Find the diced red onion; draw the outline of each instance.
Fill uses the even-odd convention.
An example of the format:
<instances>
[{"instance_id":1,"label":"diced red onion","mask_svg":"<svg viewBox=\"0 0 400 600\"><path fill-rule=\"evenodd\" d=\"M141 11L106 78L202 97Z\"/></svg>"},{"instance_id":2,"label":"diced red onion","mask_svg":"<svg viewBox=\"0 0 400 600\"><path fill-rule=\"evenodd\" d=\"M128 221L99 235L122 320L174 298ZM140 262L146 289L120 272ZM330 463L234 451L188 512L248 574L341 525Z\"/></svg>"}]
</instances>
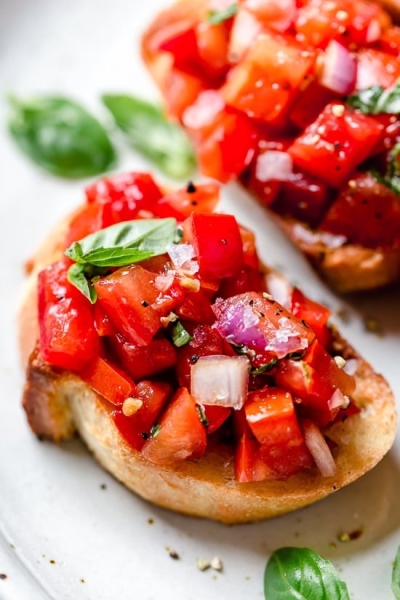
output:
<instances>
[{"instance_id":1,"label":"diced red onion","mask_svg":"<svg viewBox=\"0 0 400 600\"><path fill-rule=\"evenodd\" d=\"M357 63L353 54L346 48L335 40L331 40L326 49L323 59L323 63L322 70L319 77L319 81L321 85L341 95L348 94L354 90L357 76Z\"/></svg>"},{"instance_id":2,"label":"diced red onion","mask_svg":"<svg viewBox=\"0 0 400 600\"><path fill-rule=\"evenodd\" d=\"M296 224L293 228L293 234L295 238L306 244L311 244L313 245L321 242L328 247L333 249L338 248L344 245L347 240L346 236L332 234L328 232L315 232L305 226L301 224Z\"/></svg>"},{"instance_id":3,"label":"diced red onion","mask_svg":"<svg viewBox=\"0 0 400 600\"><path fill-rule=\"evenodd\" d=\"M303 421L303 429L306 445L323 477L331 477L335 475L336 471L336 465L328 445L324 437L316 424L311 421Z\"/></svg>"},{"instance_id":4,"label":"diced red onion","mask_svg":"<svg viewBox=\"0 0 400 600\"><path fill-rule=\"evenodd\" d=\"M359 360L357 359L348 359L346 362L345 366L343 367L343 371L347 374L353 376L357 371L359 364Z\"/></svg>"},{"instance_id":5,"label":"diced red onion","mask_svg":"<svg viewBox=\"0 0 400 600\"><path fill-rule=\"evenodd\" d=\"M286 152L272 150L262 153L257 157L255 173L256 179L262 182L273 180L286 181L290 179L293 172L293 161L290 155Z\"/></svg>"},{"instance_id":6,"label":"diced red onion","mask_svg":"<svg viewBox=\"0 0 400 600\"><path fill-rule=\"evenodd\" d=\"M230 43L228 52L229 60L232 62L238 62L244 54L251 46L254 41L261 32L263 27L259 20L249 11L242 7L241 7L235 17L231 33Z\"/></svg>"},{"instance_id":7,"label":"diced red onion","mask_svg":"<svg viewBox=\"0 0 400 600\"><path fill-rule=\"evenodd\" d=\"M205 405L213 405L231 407L237 410L242 408L246 398L248 388L249 362L245 356L238 356L212 355L210 356L200 357L196 363L191 367L191 393L197 403Z\"/></svg>"}]
</instances>

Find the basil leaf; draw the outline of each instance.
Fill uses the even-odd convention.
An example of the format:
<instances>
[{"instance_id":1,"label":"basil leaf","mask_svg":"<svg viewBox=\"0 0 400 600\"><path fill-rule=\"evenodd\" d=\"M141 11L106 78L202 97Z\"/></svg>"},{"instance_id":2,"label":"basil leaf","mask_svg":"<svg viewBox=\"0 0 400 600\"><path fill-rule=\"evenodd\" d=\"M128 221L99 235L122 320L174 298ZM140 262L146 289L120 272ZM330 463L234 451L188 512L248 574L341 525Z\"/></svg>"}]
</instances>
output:
<instances>
[{"instance_id":1,"label":"basil leaf","mask_svg":"<svg viewBox=\"0 0 400 600\"><path fill-rule=\"evenodd\" d=\"M176 234L176 220L172 218L165 219L146 219L121 222L94 233L77 242L73 243L64 253L75 262L93 264L97 266L123 266L153 256L165 253L168 246L174 242Z\"/></svg>"},{"instance_id":2,"label":"basil leaf","mask_svg":"<svg viewBox=\"0 0 400 600\"><path fill-rule=\"evenodd\" d=\"M184 327L180 321L177 321L171 325L171 335L173 344L178 347L183 347L193 339L192 337Z\"/></svg>"},{"instance_id":3,"label":"basil leaf","mask_svg":"<svg viewBox=\"0 0 400 600\"><path fill-rule=\"evenodd\" d=\"M97 299L97 295L95 289L88 280L88 273L87 275L84 265L76 264L71 265L68 271L68 279L91 303L95 303Z\"/></svg>"},{"instance_id":4,"label":"basil leaf","mask_svg":"<svg viewBox=\"0 0 400 600\"><path fill-rule=\"evenodd\" d=\"M167 120L161 108L141 99L127 95L113 95L107 94L102 96L102 101L112 114L116 124L127 136L130 143L134 148L156 164L165 174L176 179L185 179L195 170L196 162L194 151L188 137L179 124Z\"/></svg>"},{"instance_id":5,"label":"basil leaf","mask_svg":"<svg viewBox=\"0 0 400 600\"><path fill-rule=\"evenodd\" d=\"M238 11L239 7L239 3L233 3L223 10L217 11L211 10L208 14L206 19L208 23L215 24L219 24L232 17L236 15Z\"/></svg>"},{"instance_id":6,"label":"basil leaf","mask_svg":"<svg viewBox=\"0 0 400 600\"><path fill-rule=\"evenodd\" d=\"M94 277L105 274L109 267L119 267L135 263L166 252L169 245L175 241L177 228L175 219L170 218L166 219L148 219L129 221L116 224L92 234L72 244L64 253L75 262L68 270L68 280L79 289L93 304L96 300L96 292L91 282Z\"/></svg>"},{"instance_id":7,"label":"basil leaf","mask_svg":"<svg viewBox=\"0 0 400 600\"><path fill-rule=\"evenodd\" d=\"M276 365L278 362L278 360L279 359L275 358L258 368L251 369L250 372L251 375L259 375L261 374L270 372Z\"/></svg>"},{"instance_id":8,"label":"basil leaf","mask_svg":"<svg viewBox=\"0 0 400 600\"><path fill-rule=\"evenodd\" d=\"M266 600L350 600L350 598L346 584L341 580L331 562L322 558L315 552L307 548L300 548L284 547L274 552L267 563L264 576L264 594Z\"/></svg>"},{"instance_id":9,"label":"basil leaf","mask_svg":"<svg viewBox=\"0 0 400 600\"><path fill-rule=\"evenodd\" d=\"M400 600L400 546L397 551L392 571L391 588L396 600Z\"/></svg>"},{"instance_id":10,"label":"basil leaf","mask_svg":"<svg viewBox=\"0 0 400 600\"><path fill-rule=\"evenodd\" d=\"M115 151L102 125L79 104L69 99L55 96L44 96L28 100L19 100L14 97L10 97L11 112L8 125L12 137L22 151L31 159L41 167L53 174L61 177L74 179L92 176L102 173L108 169L115 163L116 157Z\"/></svg>"},{"instance_id":11,"label":"basil leaf","mask_svg":"<svg viewBox=\"0 0 400 600\"><path fill-rule=\"evenodd\" d=\"M386 89L379 85L372 86L347 97L347 103L354 108L358 109L365 114L400 114L400 81L397 81L394 85Z\"/></svg>"}]
</instances>

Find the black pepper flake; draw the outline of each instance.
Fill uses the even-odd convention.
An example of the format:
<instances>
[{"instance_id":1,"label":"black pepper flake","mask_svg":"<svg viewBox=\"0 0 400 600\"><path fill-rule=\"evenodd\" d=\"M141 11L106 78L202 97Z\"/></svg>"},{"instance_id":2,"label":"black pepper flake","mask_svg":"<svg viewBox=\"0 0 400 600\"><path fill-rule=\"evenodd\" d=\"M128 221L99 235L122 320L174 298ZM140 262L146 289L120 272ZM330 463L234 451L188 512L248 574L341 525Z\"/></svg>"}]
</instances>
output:
<instances>
[{"instance_id":1,"label":"black pepper flake","mask_svg":"<svg viewBox=\"0 0 400 600\"><path fill-rule=\"evenodd\" d=\"M191 364L196 364L200 357L197 355L192 355L190 359Z\"/></svg>"},{"instance_id":2,"label":"black pepper flake","mask_svg":"<svg viewBox=\"0 0 400 600\"><path fill-rule=\"evenodd\" d=\"M4 580L7 579L7 575L3 573L0 573L0 580Z\"/></svg>"},{"instance_id":3,"label":"black pepper flake","mask_svg":"<svg viewBox=\"0 0 400 600\"><path fill-rule=\"evenodd\" d=\"M81 578L80 581L81 583L85 583L85 579Z\"/></svg>"},{"instance_id":4,"label":"black pepper flake","mask_svg":"<svg viewBox=\"0 0 400 600\"><path fill-rule=\"evenodd\" d=\"M192 201L191 204L193 206L197 206L198 204L198 202L196 201Z\"/></svg>"},{"instance_id":5,"label":"black pepper flake","mask_svg":"<svg viewBox=\"0 0 400 600\"><path fill-rule=\"evenodd\" d=\"M301 321L302 325L307 328L309 328L309 326L304 319L302 320Z\"/></svg>"},{"instance_id":6,"label":"black pepper flake","mask_svg":"<svg viewBox=\"0 0 400 600\"><path fill-rule=\"evenodd\" d=\"M154 520L153 518L149 518L147 522L148 522L149 525L153 525L154 524Z\"/></svg>"},{"instance_id":7,"label":"black pepper flake","mask_svg":"<svg viewBox=\"0 0 400 600\"><path fill-rule=\"evenodd\" d=\"M249 302L249 305L252 307L254 305L254 301L252 298Z\"/></svg>"},{"instance_id":8,"label":"black pepper flake","mask_svg":"<svg viewBox=\"0 0 400 600\"><path fill-rule=\"evenodd\" d=\"M56 564L56 561L53 559L51 559L49 560L50 564Z\"/></svg>"},{"instance_id":9,"label":"black pepper flake","mask_svg":"<svg viewBox=\"0 0 400 600\"><path fill-rule=\"evenodd\" d=\"M141 303L142 306L144 307L148 307L149 305L149 303L145 300L144 299Z\"/></svg>"},{"instance_id":10,"label":"black pepper flake","mask_svg":"<svg viewBox=\"0 0 400 600\"><path fill-rule=\"evenodd\" d=\"M168 548L167 550L170 557L174 560L179 560L180 556L179 555L174 549Z\"/></svg>"},{"instance_id":11,"label":"black pepper flake","mask_svg":"<svg viewBox=\"0 0 400 600\"><path fill-rule=\"evenodd\" d=\"M189 181L186 188L187 193L194 193L198 190L192 181Z\"/></svg>"},{"instance_id":12,"label":"black pepper flake","mask_svg":"<svg viewBox=\"0 0 400 600\"><path fill-rule=\"evenodd\" d=\"M100 489L105 490L107 489L107 485L104 483L103 483L100 485Z\"/></svg>"},{"instance_id":13,"label":"black pepper flake","mask_svg":"<svg viewBox=\"0 0 400 600\"><path fill-rule=\"evenodd\" d=\"M149 433L145 432L142 432L141 435L144 440L148 440L150 436Z\"/></svg>"}]
</instances>

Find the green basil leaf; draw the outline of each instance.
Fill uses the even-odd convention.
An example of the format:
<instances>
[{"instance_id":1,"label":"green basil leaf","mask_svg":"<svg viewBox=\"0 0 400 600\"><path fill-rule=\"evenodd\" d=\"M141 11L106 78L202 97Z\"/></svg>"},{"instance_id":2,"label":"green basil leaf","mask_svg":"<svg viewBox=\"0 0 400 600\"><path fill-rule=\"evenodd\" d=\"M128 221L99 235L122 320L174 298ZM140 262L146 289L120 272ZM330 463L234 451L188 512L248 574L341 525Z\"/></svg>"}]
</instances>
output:
<instances>
[{"instance_id":1,"label":"green basil leaf","mask_svg":"<svg viewBox=\"0 0 400 600\"><path fill-rule=\"evenodd\" d=\"M97 296L95 289L88 280L84 265L81 265L76 263L76 264L71 265L68 271L68 279L91 303L95 303Z\"/></svg>"},{"instance_id":2,"label":"green basil leaf","mask_svg":"<svg viewBox=\"0 0 400 600\"><path fill-rule=\"evenodd\" d=\"M173 344L178 347L183 347L193 339L192 337L184 327L179 320L172 324L171 329L171 335Z\"/></svg>"},{"instance_id":3,"label":"green basil leaf","mask_svg":"<svg viewBox=\"0 0 400 600\"><path fill-rule=\"evenodd\" d=\"M379 85L372 86L347 97L347 103L354 108L358 109L365 114L400 114L400 81L397 81L394 85L386 89Z\"/></svg>"},{"instance_id":4,"label":"green basil leaf","mask_svg":"<svg viewBox=\"0 0 400 600\"><path fill-rule=\"evenodd\" d=\"M100 123L79 104L69 99L55 96L44 96L25 101L10 97L11 112L8 125L12 137L23 152L38 165L53 174L61 177L74 179L92 176L102 173L110 168L116 162L116 154L105 130Z\"/></svg>"},{"instance_id":5,"label":"green basil leaf","mask_svg":"<svg viewBox=\"0 0 400 600\"><path fill-rule=\"evenodd\" d=\"M208 14L206 19L208 23L215 24L219 24L232 17L236 15L238 11L239 7L239 3L233 3L224 10L218 11L211 10Z\"/></svg>"},{"instance_id":6,"label":"green basil leaf","mask_svg":"<svg viewBox=\"0 0 400 600\"><path fill-rule=\"evenodd\" d=\"M115 95L107 94L102 96L102 101L112 114L116 124L127 136L130 143L134 148L156 164L165 174L176 179L185 179L195 170L196 162L193 148L186 134L179 124L167 120L161 108L141 99L127 95Z\"/></svg>"},{"instance_id":7,"label":"green basil leaf","mask_svg":"<svg viewBox=\"0 0 400 600\"><path fill-rule=\"evenodd\" d=\"M350 600L349 592L345 583L340 579L338 574L331 562L322 558L315 552L307 548L284 547L274 552L267 563L264 576L264 594L266 600Z\"/></svg>"},{"instance_id":8,"label":"green basil leaf","mask_svg":"<svg viewBox=\"0 0 400 600\"><path fill-rule=\"evenodd\" d=\"M95 264L97 266L122 266L136 261L131 259L140 251L144 256L138 260L165 253L168 246L174 242L176 234L176 220L172 218L165 219L145 219L121 222L94 233L77 242L73 243L64 253L75 262ZM124 253L125 250L134 250L134 252L128 252ZM91 258L97 262L91 262Z\"/></svg>"},{"instance_id":9,"label":"green basil leaf","mask_svg":"<svg viewBox=\"0 0 400 600\"><path fill-rule=\"evenodd\" d=\"M259 375L261 374L270 372L276 365L278 362L278 360L279 359L275 358L258 368L251 369L250 372L251 375Z\"/></svg>"},{"instance_id":10,"label":"green basil leaf","mask_svg":"<svg viewBox=\"0 0 400 600\"><path fill-rule=\"evenodd\" d=\"M397 551L392 571L391 588L396 600L400 600L400 546Z\"/></svg>"}]
</instances>

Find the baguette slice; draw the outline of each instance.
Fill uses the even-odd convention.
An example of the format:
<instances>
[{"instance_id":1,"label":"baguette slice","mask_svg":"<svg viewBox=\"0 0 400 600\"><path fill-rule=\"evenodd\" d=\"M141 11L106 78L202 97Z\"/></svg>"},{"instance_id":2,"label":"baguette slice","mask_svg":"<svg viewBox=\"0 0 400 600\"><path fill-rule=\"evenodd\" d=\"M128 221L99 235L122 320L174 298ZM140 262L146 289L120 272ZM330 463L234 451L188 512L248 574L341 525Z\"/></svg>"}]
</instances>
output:
<instances>
[{"instance_id":1,"label":"baguette slice","mask_svg":"<svg viewBox=\"0 0 400 600\"><path fill-rule=\"evenodd\" d=\"M323 478L316 468L301 472L285 481L269 481L258 483L235 483L232 450L211 436L206 454L201 459L179 462L175 466L161 467L146 461L141 454L130 447L121 436L113 421L109 403L87 386L77 375L53 368L41 360L37 348L36 280L38 271L62 256L59 241L63 238L70 219L65 219L47 238L30 263L30 270L19 313L19 331L22 362L26 365L26 382L23 397L23 404L31 428L38 436L49 438L57 442L71 438L77 432L101 465L131 490L152 503L183 514L207 518L230 524L254 521L274 517L305 506L323 498L355 480L376 465L388 451L393 443L396 427L395 401L387 382L370 367L338 333L334 331L334 350L345 358L357 360L355 401L361 412L326 431L337 444L335 459L337 468L335 477Z\"/></svg>"},{"instance_id":2,"label":"baguette slice","mask_svg":"<svg viewBox=\"0 0 400 600\"><path fill-rule=\"evenodd\" d=\"M378 288L400 281L400 248L368 248L359 244L347 243L337 248L327 241L328 237L305 223L292 217L281 216L267 209L270 214L297 248L301 250L322 278L339 293L349 293ZM143 59L151 75L163 95L170 84L169 73L171 66L171 56L166 52L156 51L152 42L157 32L164 26L171 26L176 21L195 22L204 19L210 0L179 0L158 14L143 35L141 47ZM400 0L380 0L376 2L389 12L395 20L400 21Z\"/></svg>"}]
</instances>

